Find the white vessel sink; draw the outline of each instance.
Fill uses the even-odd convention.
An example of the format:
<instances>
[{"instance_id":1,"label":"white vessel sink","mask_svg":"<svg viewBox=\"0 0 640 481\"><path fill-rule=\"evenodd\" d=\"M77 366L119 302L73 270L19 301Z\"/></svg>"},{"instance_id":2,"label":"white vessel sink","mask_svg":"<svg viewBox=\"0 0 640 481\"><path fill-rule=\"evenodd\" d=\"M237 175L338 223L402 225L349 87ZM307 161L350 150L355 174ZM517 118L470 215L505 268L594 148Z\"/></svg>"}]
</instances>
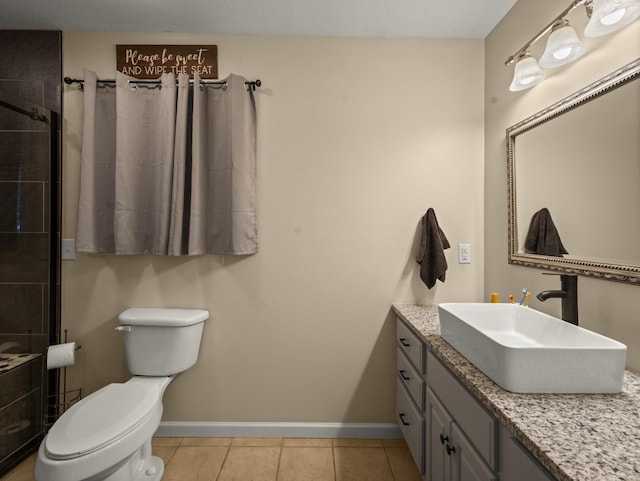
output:
<instances>
[{"instance_id":1,"label":"white vessel sink","mask_svg":"<svg viewBox=\"0 0 640 481\"><path fill-rule=\"evenodd\" d=\"M514 392L527 393L617 393L621 391L624 375L627 348L624 344L527 307L516 304L467 303L446 303L439 305L439 314L442 337L473 364L504 389Z\"/></svg>"}]
</instances>

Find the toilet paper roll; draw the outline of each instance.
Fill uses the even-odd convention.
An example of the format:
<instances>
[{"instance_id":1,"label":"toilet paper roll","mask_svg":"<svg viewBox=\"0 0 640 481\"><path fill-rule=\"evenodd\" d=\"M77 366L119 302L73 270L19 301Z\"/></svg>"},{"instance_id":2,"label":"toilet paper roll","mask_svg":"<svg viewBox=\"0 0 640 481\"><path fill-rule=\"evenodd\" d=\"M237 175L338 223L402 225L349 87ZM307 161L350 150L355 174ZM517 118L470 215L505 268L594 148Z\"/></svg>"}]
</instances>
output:
<instances>
[{"instance_id":1,"label":"toilet paper roll","mask_svg":"<svg viewBox=\"0 0 640 481\"><path fill-rule=\"evenodd\" d=\"M75 358L76 342L70 342L62 344L49 346L47 350L47 370L54 369L72 365L75 363Z\"/></svg>"}]
</instances>

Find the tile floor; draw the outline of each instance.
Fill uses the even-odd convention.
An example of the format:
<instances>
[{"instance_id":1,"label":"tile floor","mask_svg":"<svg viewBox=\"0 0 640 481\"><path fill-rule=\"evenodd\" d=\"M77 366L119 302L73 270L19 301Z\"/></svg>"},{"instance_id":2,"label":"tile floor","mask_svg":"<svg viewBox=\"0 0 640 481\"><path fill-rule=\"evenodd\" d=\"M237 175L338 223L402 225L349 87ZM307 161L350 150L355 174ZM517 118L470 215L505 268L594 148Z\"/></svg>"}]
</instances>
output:
<instances>
[{"instance_id":1,"label":"tile floor","mask_svg":"<svg viewBox=\"0 0 640 481\"><path fill-rule=\"evenodd\" d=\"M254 438L153 438L153 453L165 461L165 474L161 481L420 481L421 478L404 440L346 439ZM34 454L14 470L3 477L0 481L33 481Z\"/></svg>"}]
</instances>

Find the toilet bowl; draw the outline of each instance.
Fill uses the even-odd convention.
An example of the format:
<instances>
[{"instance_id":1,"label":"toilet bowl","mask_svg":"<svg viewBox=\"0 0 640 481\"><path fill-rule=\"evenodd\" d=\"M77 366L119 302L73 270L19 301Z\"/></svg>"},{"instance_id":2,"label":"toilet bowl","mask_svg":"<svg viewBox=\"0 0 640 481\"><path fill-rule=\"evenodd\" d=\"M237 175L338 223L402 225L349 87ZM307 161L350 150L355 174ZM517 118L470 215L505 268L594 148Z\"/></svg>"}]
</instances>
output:
<instances>
[{"instance_id":1,"label":"toilet bowl","mask_svg":"<svg viewBox=\"0 0 640 481\"><path fill-rule=\"evenodd\" d=\"M162 400L164 392L177 373L189 368L196 362L204 320L208 318L208 311L177 309L129 309L121 314L119 318L124 335L129 369L135 375L126 383L114 383L104 387L75 404L55 422L40 445L34 473L37 481L157 481L162 478L164 467L161 459L151 455L151 439L161 421L163 409Z\"/></svg>"},{"instance_id":2,"label":"toilet bowl","mask_svg":"<svg viewBox=\"0 0 640 481\"><path fill-rule=\"evenodd\" d=\"M124 384L111 384L97 391L79 402L61 416L52 427L39 448L35 474L37 481L71 481L91 479L100 473L99 479L112 481L144 479L154 481L160 480L163 472L162 462L152 457L150 446L146 446L159 426L162 415L162 396L172 377L145 378L134 377Z\"/></svg>"}]
</instances>

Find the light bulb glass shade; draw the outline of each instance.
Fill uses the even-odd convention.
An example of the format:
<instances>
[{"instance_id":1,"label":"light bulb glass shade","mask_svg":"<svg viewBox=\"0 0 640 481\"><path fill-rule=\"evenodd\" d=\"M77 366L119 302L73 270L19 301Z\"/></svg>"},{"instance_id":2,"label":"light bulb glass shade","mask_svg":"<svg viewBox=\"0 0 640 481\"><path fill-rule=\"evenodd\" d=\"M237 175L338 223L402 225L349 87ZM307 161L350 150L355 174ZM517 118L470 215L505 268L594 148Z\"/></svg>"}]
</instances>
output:
<instances>
[{"instance_id":1,"label":"light bulb glass shade","mask_svg":"<svg viewBox=\"0 0 640 481\"><path fill-rule=\"evenodd\" d=\"M535 58L530 56L525 56L516 63L513 80L509 88L510 91L519 91L530 88L544 80L546 76L539 66Z\"/></svg>"},{"instance_id":2,"label":"light bulb glass shade","mask_svg":"<svg viewBox=\"0 0 640 481\"><path fill-rule=\"evenodd\" d=\"M574 60L581 56L586 50L584 44L581 42L573 28L567 24L553 30L547 42L545 50L538 64L544 68L558 67Z\"/></svg>"},{"instance_id":3,"label":"light bulb glass shade","mask_svg":"<svg viewBox=\"0 0 640 481\"><path fill-rule=\"evenodd\" d=\"M585 36L590 37L598 37L615 31L624 27L640 17L640 0L595 0L593 4L593 9L591 17L584 31Z\"/></svg>"}]
</instances>

